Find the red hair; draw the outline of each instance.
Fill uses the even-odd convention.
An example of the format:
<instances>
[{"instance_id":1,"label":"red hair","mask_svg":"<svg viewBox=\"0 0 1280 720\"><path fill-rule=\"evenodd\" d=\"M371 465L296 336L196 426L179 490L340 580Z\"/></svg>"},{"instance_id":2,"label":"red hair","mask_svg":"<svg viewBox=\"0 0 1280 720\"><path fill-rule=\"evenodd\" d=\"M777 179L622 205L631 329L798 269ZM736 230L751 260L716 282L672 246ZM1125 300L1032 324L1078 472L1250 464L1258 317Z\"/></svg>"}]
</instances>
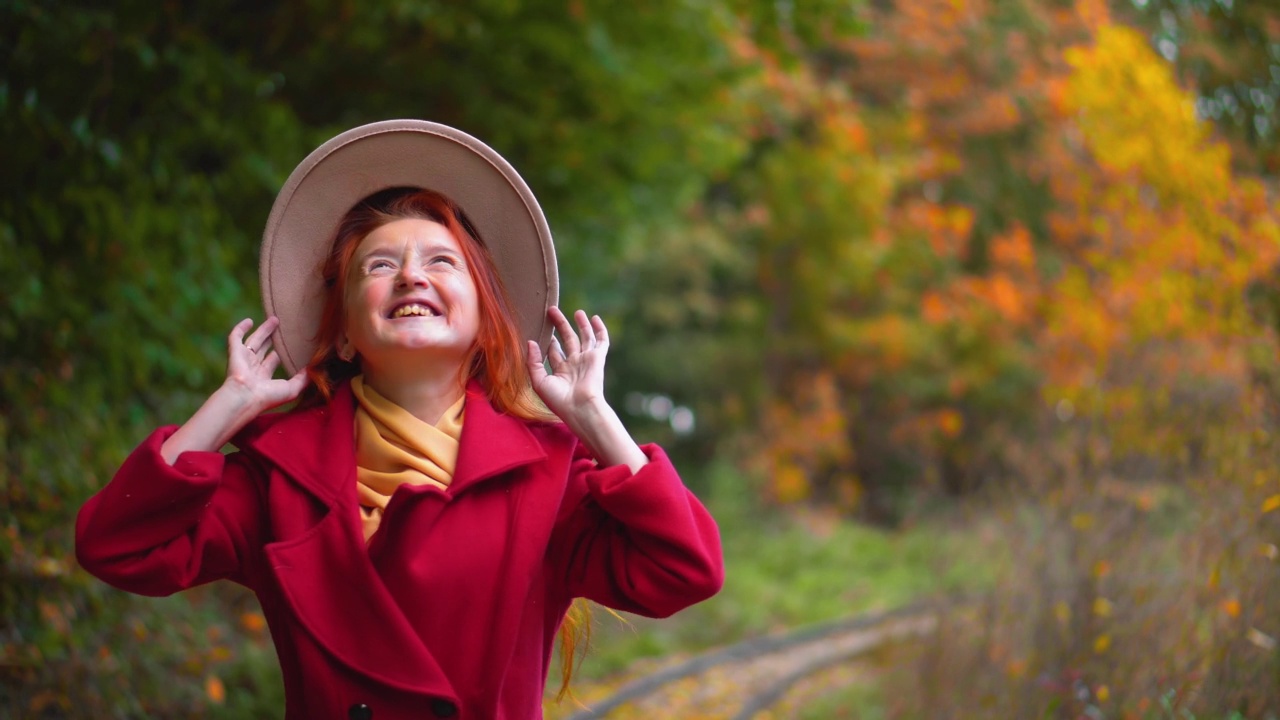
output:
<instances>
[{"instance_id":1,"label":"red hair","mask_svg":"<svg viewBox=\"0 0 1280 720\"><path fill-rule=\"evenodd\" d=\"M315 338L317 348L305 369L311 381L298 402L300 407L327 403L337 385L361 373L358 360L344 361L336 348L346 328L345 298L351 262L362 239L379 227L401 219L424 219L440 223L457 239L477 292L480 321L476 339L460 369L460 381L478 379L492 405L499 411L529 420L555 420L532 390L525 358L526 346L513 319L510 300L486 245L458 205L441 193L419 188L403 187L381 191L362 200L343 217L321 271L325 289L320 322ZM574 601L560 628L561 685L557 700L566 694L577 657L584 653L590 637L590 610L584 601Z\"/></svg>"}]
</instances>

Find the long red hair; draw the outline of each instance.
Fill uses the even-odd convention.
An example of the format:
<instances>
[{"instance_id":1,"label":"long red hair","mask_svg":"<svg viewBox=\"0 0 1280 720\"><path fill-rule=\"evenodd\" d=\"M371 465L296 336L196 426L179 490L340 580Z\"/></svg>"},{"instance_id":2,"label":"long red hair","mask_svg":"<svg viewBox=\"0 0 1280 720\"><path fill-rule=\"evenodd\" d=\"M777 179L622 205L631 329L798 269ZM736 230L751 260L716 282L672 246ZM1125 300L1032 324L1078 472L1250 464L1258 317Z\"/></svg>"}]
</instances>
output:
<instances>
[{"instance_id":1,"label":"long red hair","mask_svg":"<svg viewBox=\"0 0 1280 720\"><path fill-rule=\"evenodd\" d=\"M361 373L358 359L344 360L337 351L346 326L345 300L351 262L361 241L377 228L400 219L424 219L440 223L457 239L477 292L480 324L475 341L460 369L460 383L476 378L484 389L491 404L499 411L528 420L555 420L555 416L548 411L533 392L525 360L525 343L513 320L510 300L486 245L458 205L442 194L426 189L405 187L383 190L362 200L343 217L321 271L325 289L315 351L305 370L311 381L298 402L300 407L327 403L337 385ZM585 601L574 601L561 626L561 684L557 700L566 694L577 657L584 653L590 637L590 613Z\"/></svg>"}]
</instances>

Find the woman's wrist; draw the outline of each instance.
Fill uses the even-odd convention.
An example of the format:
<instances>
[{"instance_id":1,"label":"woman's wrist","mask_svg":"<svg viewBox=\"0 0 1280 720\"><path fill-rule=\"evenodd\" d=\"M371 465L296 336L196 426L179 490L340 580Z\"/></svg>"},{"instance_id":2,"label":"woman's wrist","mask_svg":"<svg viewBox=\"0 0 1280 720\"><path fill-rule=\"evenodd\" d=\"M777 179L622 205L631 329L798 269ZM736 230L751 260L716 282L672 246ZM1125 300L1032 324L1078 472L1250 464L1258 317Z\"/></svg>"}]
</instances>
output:
<instances>
[{"instance_id":1,"label":"woman's wrist","mask_svg":"<svg viewBox=\"0 0 1280 720\"><path fill-rule=\"evenodd\" d=\"M182 453L193 451L218 451L243 427L260 413L252 395L231 381L227 381L215 391L195 413L165 441L161 449L162 456L171 466Z\"/></svg>"},{"instance_id":2,"label":"woman's wrist","mask_svg":"<svg viewBox=\"0 0 1280 720\"><path fill-rule=\"evenodd\" d=\"M205 405L214 405L221 413L247 422L263 412L267 409L249 388L231 378L227 378L224 382L210 397Z\"/></svg>"},{"instance_id":3,"label":"woman's wrist","mask_svg":"<svg viewBox=\"0 0 1280 720\"><path fill-rule=\"evenodd\" d=\"M571 417L563 419L575 434L592 452L602 465L626 465L634 472L647 463L648 459L626 429L619 416L604 399L600 398L577 407Z\"/></svg>"}]
</instances>

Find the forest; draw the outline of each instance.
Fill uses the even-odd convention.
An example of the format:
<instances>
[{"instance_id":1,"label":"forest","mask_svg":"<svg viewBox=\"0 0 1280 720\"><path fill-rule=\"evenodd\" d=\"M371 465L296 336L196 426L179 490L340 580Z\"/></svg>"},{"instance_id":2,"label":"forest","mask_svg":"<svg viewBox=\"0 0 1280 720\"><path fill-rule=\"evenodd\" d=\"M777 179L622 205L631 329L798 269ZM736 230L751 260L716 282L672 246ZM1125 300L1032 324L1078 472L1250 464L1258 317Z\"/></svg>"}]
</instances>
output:
<instances>
[{"instance_id":1,"label":"forest","mask_svg":"<svg viewBox=\"0 0 1280 720\"><path fill-rule=\"evenodd\" d=\"M573 683L580 700L547 698L547 717L564 716L630 671L758 635L957 593L976 600L940 612L936 631L880 650L853 682L834 681L775 717L1280 719L1280 6L1270 0L654 0L640 4L585 0L210 0L203 2L0 0L0 466L0 715L18 718L270 718L282 715L279 671L255 599L221 583L162 600L125 595L88 576L74 561L74 515L154 426L183 422L225 375L227 330L240 318L263 315L256 274L262 230L276 193L294 166L323 140L361 123L411 116L463 128L510 159L540 200L556 240L563 307L598 311L610 325L609 395L637 439L663 443L722 525L728 574L723 594L660 625L595 613L599 631ZM669 717L729 717L704 709L671 711Z\"/></svg>"}]
</instances>

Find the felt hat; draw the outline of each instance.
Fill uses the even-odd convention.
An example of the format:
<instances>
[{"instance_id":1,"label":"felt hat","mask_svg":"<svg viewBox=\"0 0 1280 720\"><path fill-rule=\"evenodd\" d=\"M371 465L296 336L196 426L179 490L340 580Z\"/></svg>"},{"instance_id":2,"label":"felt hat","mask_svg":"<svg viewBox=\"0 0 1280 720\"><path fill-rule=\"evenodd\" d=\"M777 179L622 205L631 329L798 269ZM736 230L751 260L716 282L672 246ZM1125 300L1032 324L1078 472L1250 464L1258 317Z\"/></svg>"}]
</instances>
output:
<instances>
[{"instance_id":1,"label":"felt hat","mask_svg":"<svg viewBox=\"0 0 1280 720\"><path fill-rule=\"evenodd\" d=\"M272 341L286 371L293 375L314 355L324 293L321 269L335 238L339 222L352 207L371 194L394 187L416 187L436 191L457 202L488 248L511 300L516 326L525 339L536 340L545 351L552 332L546 311L558 300L558 276L552 236L541 208L525 182L508 162L481 141L457 129L423 120L391 120L355 127L329 140L307 156L290 175L277 196L265 229L260 256L260 278L265 312L281 319Z\"/></svg>"}]
</instances>

